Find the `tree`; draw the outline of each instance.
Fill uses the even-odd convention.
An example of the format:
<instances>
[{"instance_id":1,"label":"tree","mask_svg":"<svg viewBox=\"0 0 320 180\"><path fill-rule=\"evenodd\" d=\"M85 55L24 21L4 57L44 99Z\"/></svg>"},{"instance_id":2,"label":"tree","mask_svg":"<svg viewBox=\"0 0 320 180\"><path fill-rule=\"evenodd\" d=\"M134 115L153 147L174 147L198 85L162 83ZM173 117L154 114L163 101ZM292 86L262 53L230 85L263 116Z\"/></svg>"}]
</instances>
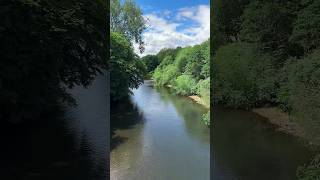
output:
<instances>
[{"instance_id":1,"label":"tree","mask_svg":"<svg viewBox=\"0 0 320 180\"><path fill-rule=\"evenodd\" d=\"M132 45L122 34L114 32L111 33L110 50L110 63L111 85L111 90L110 95L112 101L117 101L127 96L131 93L131 88L136 88L143 82L143 78L145 74L146 70L144 65L137 55L134 53Z\"/></svg>"},{"instance_id":2,"label":"tree","mask_svg":"<svg viewBox=\"0 0 320 180\"><path fill-rule=\"evenodd\" d=\"M0 13L3 18L0 25L0 45L1 49L0 60L0 94L1 114L4 119L17 119L32 118L37 114L41 113L51 105L58 100L69 102L73 100L65 89L80 85L86 86L90 84L97 74L101 73L106 67L106 58L108 46L107 39L107 25L105 20L107 17L107 11L106 2L101 0L86 1L84 0L76 1L72 0L60 1L50 1L46 0L32 1L28 0L14 1L4 0L1 4Z\"/></svg>"},{"instance_id":3,"label":"tree","mask_svg":"<svg viewBox=\"0 0 320 180\"><path fill-rule=\"evenodd\" d=\"M314 2L309 5L308 5L300 11L299 12L297 18L294 23L293 32L291 37L291 41L293 42L297 42L299 45L303 47L306 52L309 52L316 48L320 47L320 10L319 12L320 6L320 1L312 1Z\"/></svg>"},{"instance_id":4,"label":"tree","mask_svg":"<svg viewBox=\"0 0 320 180\"><path fill-rule=\"evenodd\" d=\"M292 29L292 24L294 20L295 16L297 12L296 7L299 3L294 0L289 2L285 1L278 1L274 0L270 1L263 1L255 0L250 3L246 8L242 16L243 22L241 26L240 37L242 41L253 43L257 43L265 52L270 52L281 61L279 64L282 64L285 59L290 55L297 55L299 50L295 49L295 44L290 44L289 39Z\"/></svg>"},{"instance_id":5,"label":"tree","mask_svg":"<svg viewBox=\"0 0 320 180\"><path fill-rule=\"evenodd\" d=\"M214 81L212 91L215 103L220 103L231 107L240 108L251 108L267 102L272 102L276 92L275 79L274 75L275 71L272 65L272 57L268 55L261 53L256 46L257 45L246 43L232 43L227 45L220 47L216 53L213 63L213 77Z\"/></svg>"},{"instance_id":6,"label":"tree","mask_svg":"<svg viewBox=\"0 0 320 180\"><path fill-rule=\"evenodd\" d=\"M238 35L241 27L241 16L246 6L250 1L251 0L227 0L229 1L223 0L212 0L213 2L213 6L212 10L213 12L213 18L214 26L218 29L213 29L214 31L218 30L217 31L222 34L218 34L218 36L222 36L224 40L228 42L232 42L238 39Z\"/></svg>"},{"instance_id":7,"label":"tree","mask_svg":"<svg viewBox=\"0 0 320 180\"><path fill-rule=\"evenodd\" d=\"M147 55L141 58L141 60L145 63L147 70L147 72L151 72L155 70L154 69L160 64L160 61L156 55Z\"/></svg>"},{"instance_id":8,"label":"tree","mask_svg":"<svg viewBox=\"0 0 320 180\"><path fill-rule=\"evenodd\" d=\"M142 33L146 28L145 21L142 15L142 12L139 7L135 4L134 0L125 0L123 4L121 4L120 0L111 0L110 5L111 5L110 12L110 25L111 31L116 32L118 32L122 34L130 41L134 40L137 43L139 43L139 47L141 54L144 50L144 43L142 37Z\"/></svg>"}]
</instances>

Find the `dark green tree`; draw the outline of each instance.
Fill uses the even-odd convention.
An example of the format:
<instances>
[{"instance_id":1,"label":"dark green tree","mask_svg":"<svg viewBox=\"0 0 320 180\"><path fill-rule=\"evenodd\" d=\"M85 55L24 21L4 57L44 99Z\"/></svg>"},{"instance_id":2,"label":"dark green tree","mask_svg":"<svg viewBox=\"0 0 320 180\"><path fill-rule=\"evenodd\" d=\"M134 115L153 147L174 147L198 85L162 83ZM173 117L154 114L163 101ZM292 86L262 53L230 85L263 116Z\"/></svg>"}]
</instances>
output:
<instances>
[{"instance_id":1,"label":"dark green tree","mask_svg":"<svg viewBox=\"0 0 320 180\"><path fill-rule=\"evenodd\" d=\"M304 8L300 11L299 12L297 18L294 23L293 32L291 37L291 41L296 43L303 47L306 52L308 52L312 51L312 50L320 47L320 1L315 0L305 8Z\"/></svg>"},{"instance_id":2,"label":"dark green tree","mask_svg":"<svg viewBox=\"0 0 320 180\"><path fill-rule=\"evenodd\" d=\"M73 0L60 1L42 0L33 1L29 0L5 0L1 2L0 10L0 14L2 18L0 25L0 46L1 50L0 59L0 92L1 96L0 101L1 108L0 119L16 119L31 118L40 113L57 100L72 102L71 96L67 93L66 89L79 85L88 86L97 74L101 73L106 66L106 61L108 52L107 33L107 23L106 21L108 8L105 1L99 0L88 1L84 0L77 1Z\"/></svg>"},{"instance_id":3,"label":"dark green tree","mask_svg":"<svg viewBox=\"0 0 320 180\"><path fill-rule=\"evenodd\" d=\"M134 53L132 45L122 34L114 32L111 33L110 43L111 47L110 48L110 67L111 81L111 85L110 89L111 89L110 95L112 101L117 101L123 98L128 96L131 92L131 88L136 88L143 82L143 78L146 72L145 66L138 56Z\"/></svg>"},{"instance_id":4,"label":"dark green tree","mask_svg":"<svg viewBox=\"0 0 320 180\"><path fill-rule=\"evenodd\" d=\"M147 55L141 58L141 60L145 63L147 70L148 73L154 71L154 70L160 63L160 62L159 58L155 55Z\"/></svg>"}]
</instances>

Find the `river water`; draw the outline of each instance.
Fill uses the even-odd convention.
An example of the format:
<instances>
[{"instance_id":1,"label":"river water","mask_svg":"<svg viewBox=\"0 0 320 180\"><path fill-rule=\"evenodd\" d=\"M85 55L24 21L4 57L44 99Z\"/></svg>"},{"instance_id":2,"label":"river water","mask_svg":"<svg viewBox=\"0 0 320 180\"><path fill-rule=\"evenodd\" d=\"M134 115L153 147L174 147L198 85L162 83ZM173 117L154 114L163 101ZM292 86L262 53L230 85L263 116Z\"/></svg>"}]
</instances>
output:
<instances>
[{"instance_id":1,"label":"river water","mask_svg":"<svg viewBox=\"0 0 320 180\"><path fill-rule=\"evenodd\" d=\"M77 87L69 91L77 101L77 106L72 107L68 106L60 106L51 112L42 116L40 119L34 119L21 124L11 125L2 125L0 135L1 142L0 155L0 180L70 180L74 179L79 180L107 180L107 162L107 98L106 93L107 85L106 76L100 75L95 80L89 88Z\"/></svg>"},{"instance_id":2,"label":"river water","mask_svg":"<svg viewBox=\"0 0 320 180\"><path fill-rule=\"evenodd\" d=\"M210 149L212 153L211 171L211 178L215 180L295 180L297 167L308 161L310 157L310 152L297 139L277 131L262 117L247 111L229 110L218 107L213 110L214 127L210 144L210 130L200 121L201 115L207 111L206 109L187 98L174 95L165 88L153 88L150 82L147 82L134 91L128 100L118 104L113 104L111 110L111 121L112 133L110 161L110 175L112 180L210 180Z\"/></svg>"},{"instance_id":3,"label":"river water","mask_svg":"<svg viewBox=\"0 0 320 180\"><path fill-rule=\"evenodd\" d=\"M210 178L210 130L200 120L202 114L207 110L199 105L194 103L189 99L172 95L167 89L154 89L147 82L134 91L130 99L126 102L116 105L111 110L111 127L116 127L112 140L111 150L110 175L112 180L190 180L203 179L205 180Z\"/></svg>"},{"instance_id":4,"label":"river water","mask_svg":"<svg viewBox=\"0 0 320 180\"><path fill-rule=\"evenodd\" d=\"M297 167L308 162L311 157L311 152L296 138L280 132L275 131L275 127L268 123L267 119L248 111L233 110L216 107L213 112L214 128L213 133L213 139L211 148L213 157L213 176L215 180L289 180L295 180Z\"/></svg>"}]
</instances>

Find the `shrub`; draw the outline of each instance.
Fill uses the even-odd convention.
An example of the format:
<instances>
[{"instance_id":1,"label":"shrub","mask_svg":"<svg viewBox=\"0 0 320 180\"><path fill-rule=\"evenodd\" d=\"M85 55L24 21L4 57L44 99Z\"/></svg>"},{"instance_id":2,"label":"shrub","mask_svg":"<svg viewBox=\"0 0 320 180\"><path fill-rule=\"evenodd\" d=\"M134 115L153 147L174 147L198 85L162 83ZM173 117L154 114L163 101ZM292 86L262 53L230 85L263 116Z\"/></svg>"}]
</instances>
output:
<instances>
[{"instance_id":1,"label":"shrub","mask_svg":"<svg viewBox=\"0 0 320 180\"><path fill-rule=\"evenodd\" d=\"M178 94L185 95L190 95L194 93L195 93L196 87L196 82L192 77L191 75L185 75L185 74L177 77L177 78L174 82L173 87Z\"/></svg>"},{"instance_id":2,"label":"shrub","mask_svg":"<svg viewBox=\"0 0 320 180\"><path fill-rule=\"evenodd\" d=\"M210 78L208 78L204 80L200 80L197 85L197 93L202 99L206 105L209 105L210 103Z\"/></svg>"},{"instance_id":3,"label":"shrub","mask_svg":"<svg viewBox=\"0 0 320 180\"><path fill-rule=\"evenodd\" d=\"M202 121L208 126L210 126L210 111L206 112L208 113L202 115Z\"/></svg>"},{"instance_id":4,"label":"shrub","mask_svg":"<svg viewBox=\"0 0 320 180\"><path fill-rule=\"evenodd\" d=\"M303 59L297 60L293 60L284 67L287 76L284 81L280 84L281 86L278 95L278 101L284 106L292 113L296 120L303 128L308 129L305 134L315 143L320 144L320 136L318 132L320 131L320 106L319 108L320 100L320 50L318 50Z\"/></svg>"},{"instance_id":5,"label":"shrub","mask_svg":"<svg viewBox=\"0 0 320 180\"><path fill-rule=\"evenodd\" d=\"M159 67L156 69L153 75L153 78L158 86L169 85L174 81L172 80L178 76L178 72L177 68L173 65L169 65L164 67L163 68L163 69Z\"/></svg>"},{"instance_id":6,"label":"shrub","mask_svg":"<svg viewBox=\"0 0 320 180\"><path fill-rule=\"evenodd\" d=\"M216 80L213 84L214 101L221 103L237 108L250 108L267 102L271 102L275 100L274 98L276 93L275 78L275 71L272 66L272 57L261 53L254 44L244 43L233 43L222 47L217 50L213 63L213 78Z\"/></svg>"},{"instance_id":7,"label":"shrub","mask_svg":"<svg viewBox=\"0 0 320 180\"><path fill-rule=\"evenodd\" d=\"M315 180L319 179L320 175L320 154L318 154L312 161L309 165L302 166L298 168L297 175L299 180Z\"/></svg>"}]
</instances>

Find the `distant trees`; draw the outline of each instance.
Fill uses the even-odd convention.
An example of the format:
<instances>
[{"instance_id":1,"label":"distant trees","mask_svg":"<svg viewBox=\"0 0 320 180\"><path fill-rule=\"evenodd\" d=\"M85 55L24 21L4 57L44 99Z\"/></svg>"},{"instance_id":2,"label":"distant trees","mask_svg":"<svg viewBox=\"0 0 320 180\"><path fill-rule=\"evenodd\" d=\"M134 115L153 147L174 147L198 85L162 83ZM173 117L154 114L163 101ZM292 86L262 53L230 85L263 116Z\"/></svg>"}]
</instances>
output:
<instances>
[{"instance_id":1,"label":"distant trees","mask_svg":"<svg viewBox=\"0 0 320 180\"><path fill-rule=\"evenodd\" d=\"M192 95L196 95L200 96L205 104L209 107L210 101L210 49L209 40L198 45L183 48L179 47L174 49L164 49L159 52L156 56L161 62L154 71L153 76L152 76L157 86L170 86L174 92L178 94L187 96ZM209 113L203 116L204 122L208 125L210 124Z\"/></svg>"},{"instance_id":2,"label":"distant trees","mask_svg":"<svg viewBox=\"0 0 320 180\"><path fill-rule=\"evenodd\" d=\"M158 56L154 55L147 55L141 58L142 62L146 65L146 69L148 73L150 73L154 71L156 67L160 64L161 61L159 60Z\"/></svg>"},{"instance_id":3,"label":"distant trees","mask_svg":"<svg viewBox=\"0 0 320 180\"><path fill-rule=\"evenodd\" d=\"M162 50L156 55L160 60L161 62L154 72L153 77L157 85L171 85L175 89L178 94L188 95L197 94L197 84L202 80L209 79L210 75L210 70L209 51L210 53L209 41L205 41L204 43L190 47L172 49L168 49Z\"/></svg>"},{"instance_id":4,"label":"distant trees","mask_svg":"<svg viewBox=\"0 0 320 180\"><path fill-rule=\"evenodd\" d=\"M70 0L62 1L49 1L45 0L33 1L24 0L18 1L13 1L5 0L1 2L0 14L2 18L0 25L0 45L1 49L0 58L0 92L1 96L0 101L1 108L0 119L14 119L33 118L58 100L72 102L72 97L67 93L66 89L71 88L76 85L81 85L85 86L89 85L96 75L102 72L106 65L106 57L108 50L106 22L108 8L105 1L99 0L87 1L83 0L77 1Z\"/></svg>"}]
</instances>

